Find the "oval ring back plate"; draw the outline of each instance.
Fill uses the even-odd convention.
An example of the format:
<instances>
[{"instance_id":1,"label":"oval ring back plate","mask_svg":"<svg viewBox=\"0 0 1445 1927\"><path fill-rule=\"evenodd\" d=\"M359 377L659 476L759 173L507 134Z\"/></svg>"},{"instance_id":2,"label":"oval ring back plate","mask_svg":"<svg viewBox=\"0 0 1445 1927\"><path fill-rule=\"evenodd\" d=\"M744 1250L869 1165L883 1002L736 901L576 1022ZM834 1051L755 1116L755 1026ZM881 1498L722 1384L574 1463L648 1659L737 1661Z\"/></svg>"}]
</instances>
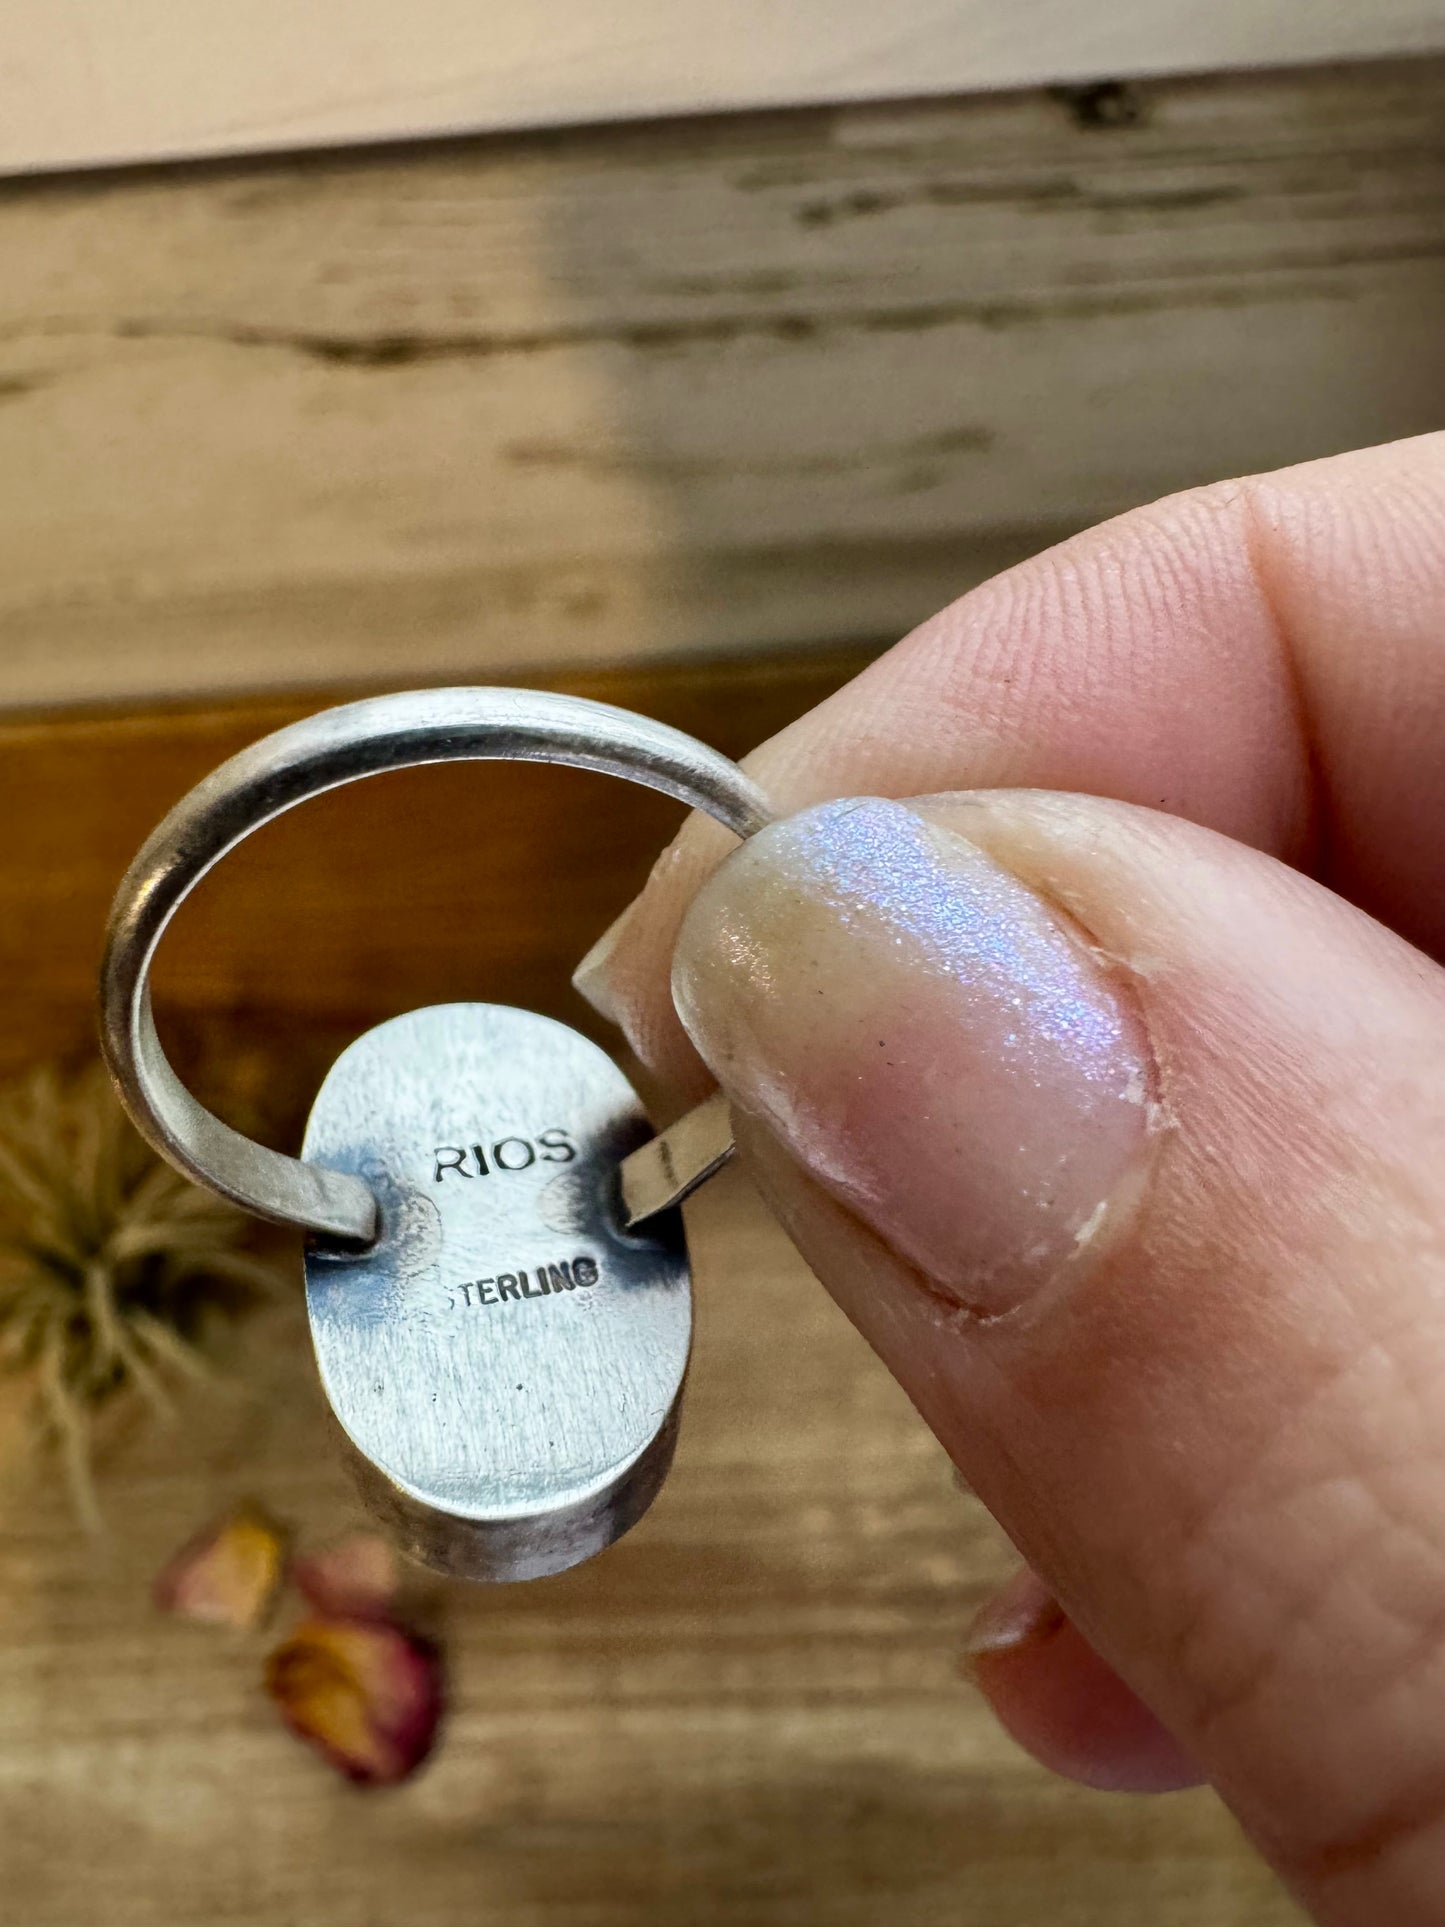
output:
<instances>
[{"instance_id":1,"label":"oval ring back plate","mask_svg":"<svg viewBox=\"0 0 1445 1927\"><path fill-rule=\"evenodd\" d=\"M305 1262L308 1313L323 1388L351 1448L365 1499L407 1551L439 1570L470 1579L522 1580L560 1571L605 1548L641 1516L660 1487L671 1459L691 1336L690 1274L679 1212L665 1212L635 1233L623 1230L616 1168L651 1132L626 1075L591 1041L545 1016L497 1005L459 1004L416 1010L373 1029L347 1048L324 1081L306 1128L303 1157L363 1177L377 1196L384 1226L376 1245L360 1254L313 1242Z\"/></svg>"}]
</instances>

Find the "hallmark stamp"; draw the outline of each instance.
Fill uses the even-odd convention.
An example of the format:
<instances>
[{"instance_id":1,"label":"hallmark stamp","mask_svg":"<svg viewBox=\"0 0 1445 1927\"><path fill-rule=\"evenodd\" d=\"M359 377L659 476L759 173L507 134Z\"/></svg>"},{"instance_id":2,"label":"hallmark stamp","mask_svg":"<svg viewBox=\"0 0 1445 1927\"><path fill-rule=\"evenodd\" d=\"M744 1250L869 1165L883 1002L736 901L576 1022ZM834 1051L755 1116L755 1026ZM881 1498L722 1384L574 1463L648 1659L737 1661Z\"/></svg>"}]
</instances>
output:
<instances>
[{"instance_id":1,"label":"hallmark stamp","mask_svg":"<svg viewBox=\"0 0 1445 1927\"><path fill-rule=\"evenodd\" d=\"M505 1302L544 1298L591 1287L599 1281L599 1268L595 1260L585 1254L570 1261L544 1264L460 1283L447 1292L448 1309L489 1306Z\"/></svg>"},{"instance_id":2,"label":"hallmark stamp","mask_svg":"<svg viewBox=\"0 0 1445 1927\"><path fill-rule=\"evenodd\" d=\"M433 1182L440 1185L451 1173L465 1179L487 1178L494 1173L513 1173L526 1170L538 1163L571 1163L578 1154L569 1132L559 1127L551 1127L531 1137L511 1136L502 1138L488 1145L474 1143L469 1146L447 1145L436 1147L432 1153Z\"/></svg>"}]
</instances>

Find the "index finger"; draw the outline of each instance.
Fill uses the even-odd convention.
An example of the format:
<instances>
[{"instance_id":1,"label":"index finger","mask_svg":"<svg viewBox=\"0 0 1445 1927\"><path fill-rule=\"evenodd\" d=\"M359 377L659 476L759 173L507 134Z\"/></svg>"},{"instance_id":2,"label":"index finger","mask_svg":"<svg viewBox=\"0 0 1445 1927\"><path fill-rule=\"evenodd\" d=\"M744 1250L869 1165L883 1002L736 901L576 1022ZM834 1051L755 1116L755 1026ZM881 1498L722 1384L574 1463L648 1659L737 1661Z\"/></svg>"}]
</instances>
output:
<instances>
[{"instance_id":1,"label":"index finger","mask_svg":"<svg viewBox=\"0 0 1445 1927\"><path fill-rule=\"evenodd\" d=\"M966 788L1025 787L1071 790L1149 805L1213 828L1301 867L1436 955L1445 950L1445 875L1436 853L1445 796L1445 433L1180 494L1096 528L986 583L921 626L835 696L753 753L746 765L785 812L857 792L899 797ZM699 885L733 845L715 825L689 820L639 899L578 970L578 988L624 1028L640 1057L690 1095L710 1084L676 1020L667 977L680 920Z\"/></svg>"}]
</instances>

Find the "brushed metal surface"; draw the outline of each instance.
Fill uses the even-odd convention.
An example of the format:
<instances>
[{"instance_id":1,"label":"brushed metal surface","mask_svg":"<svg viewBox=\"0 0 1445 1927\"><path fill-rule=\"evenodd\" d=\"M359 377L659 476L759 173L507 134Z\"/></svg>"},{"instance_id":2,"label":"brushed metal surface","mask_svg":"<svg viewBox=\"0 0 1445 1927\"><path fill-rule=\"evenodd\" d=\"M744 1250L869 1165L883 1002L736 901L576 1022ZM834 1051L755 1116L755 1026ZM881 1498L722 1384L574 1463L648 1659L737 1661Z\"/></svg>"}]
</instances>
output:
<instances>
[{"instance_id":1,"label":"brushed metal surface","mask_svg":"<svg viewBox=\"0 0 1445 1927\"><path fill-rule=\"evenodd\" d=\"M552 1019L508 1007L466 1004L414 1010L363 1035L342 1054L324 1082L306 1128L303 1156L361 1179L379 1202L381 1234L365 1253L315 1242L306 1255L306 1298L322 1385L352 1448L365 1499L409 1553L450 1574L478 1579L524 1579L562 1570L610 1544L646 1510L669 1466L690 1343L690 1280L680 1215L664 1212L640 1232L624 1229L618 1177L619 1162L648 1138L649 1124L627 1079L599 1047Z\"/></svg>"}]
</instances>

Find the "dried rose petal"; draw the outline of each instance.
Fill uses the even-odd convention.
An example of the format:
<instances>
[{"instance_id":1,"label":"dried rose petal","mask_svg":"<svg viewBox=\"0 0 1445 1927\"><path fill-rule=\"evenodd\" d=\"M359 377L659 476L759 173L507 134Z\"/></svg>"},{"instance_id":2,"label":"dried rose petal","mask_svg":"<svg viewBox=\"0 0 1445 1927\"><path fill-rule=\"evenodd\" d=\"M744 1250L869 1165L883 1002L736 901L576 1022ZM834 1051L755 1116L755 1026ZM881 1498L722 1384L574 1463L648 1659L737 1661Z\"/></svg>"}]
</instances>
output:
<instances>
[{"instance_id":1,"label":"dried rose petal","mask_svg":"<svg viewBox=\"0 0 1445 1927\"><path fill-rule=\"evenodd\" d=\"M292 1562L291 1576L308 1603L321 1615L363 1619L387 1619L401 1583L397 1557L389 1542L375 1534L356 1533L320 1552Z\"/></svg>"},{"instance_id":2,"label":"dried rose petal","mask_svg":"<svg viewBox=\"0 0 1445 1927\"><path fill-rule=\"evenodd\" d=\"M414 1772L431 1750L442 1709L441 1675L437 1655L432 1647L394 1626L367 1620L317 1617L304 1623L269 1657L265 1684L294 1733L319 1749L335 1768L355 1781L370 1785L396 1784Z\"/></svg>"},{"instance_id":3,"label":"dried rose petal","mask_svg":"<svg viewBox=\"0 0 1445 1927\"><path fill-rule=\"evenodd\" d=\"M271 1609L285 1573L285 1532L259 1506L247 1501L185 1545L156 1580L154 1600L162 1610L198 1620L245 1630L260 1626Z\"/></svg>"}]
</instances>

